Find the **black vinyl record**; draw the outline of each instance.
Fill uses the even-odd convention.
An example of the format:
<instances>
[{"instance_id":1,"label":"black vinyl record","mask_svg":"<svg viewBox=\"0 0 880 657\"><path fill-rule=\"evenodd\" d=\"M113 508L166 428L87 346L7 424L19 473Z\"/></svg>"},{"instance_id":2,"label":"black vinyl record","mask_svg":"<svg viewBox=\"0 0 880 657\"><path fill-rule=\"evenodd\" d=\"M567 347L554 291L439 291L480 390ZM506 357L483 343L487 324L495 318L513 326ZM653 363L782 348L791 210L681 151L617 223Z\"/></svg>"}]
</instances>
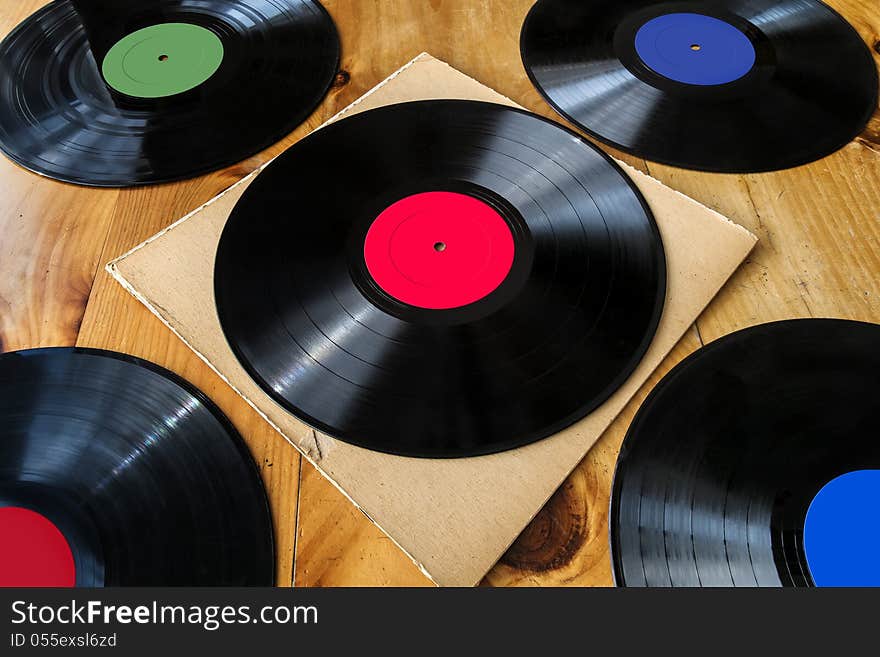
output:
<instances>
[{"instance_id":1,"label":"black vinyl record","mask_svg":"<svg viewBox=\"0 0 880 657\"><path fill-rule=\"evenodd\" d=\"M463 457L497 452L541 439L582 418L615 391L640 361L654 335L665 297L665 259L654 217L631 181L612 160L574 133L526 112L487 103L454 100L405 103L365 112L327 126L294 146L261 173L238 202L224 230L216 256L215 285L218 313L229 343L248 372L278 403L312 426L341 439L370 449L415 457Z\"/></svg>"},{"instance_id":2,"label":"black vinyl record","mask_svg":"<svg viewBox=\"0 0 880 657\"><path fill-rule=\"evenodd\" d=\"M141 359L111 352L74 348L53 348L8 353L0 356L0 524L5 525L0 555L0 579L6 585L153 586L273 586L274 554L271 518L260 475L243 442L231 424L203 394L177 376Z\"/></svg>"},{"instance_id":3,"label":"black vinyl record","mask_svg":"<svg viewBox=\"0 0 880 657\"><path fill-rule=\"evenodd\" d=\"M238 162L276 142L300 124L317 106L334 80L339 58L339 45L334 23L318 1L299 0L55 0L25 20L0 45L0 148L16 163L36 173L67 182L106 187L142 185L192 177Z\"/></svg>"},{"instance_id":4,"label":"black vinyl record","mask_svg":"<svg viewBox=\"0 0 880 657\"><path fill-rule=\"evenodd\" d=\"M856 31L832 9L818 0L713 0L697 2L658 2L654 0L538 0L525 21L521 37L522 58L533 83L555 109L593 136L620 149L646 159L692 169L719 172L759 172L793 167L825 157L851 141L863 130L877 106L878 76L871 53Z\"/></svg>"},{"instance_id":5,"label":"black vinyl record","mask_svg":"<svg viewBox=\"0 0 880 657\"><path fill-rule=\"evenodd\" d=\"M880 395L880 326L843 320L792 320L758 326L722 338L691 355L662 380L640 409L623 444L613 486L610 521L613 566L617 584L628 586L843 586L880 584L880 443L877 439L877 414ZM839 494L854 483L860 485L847 499Z\"/></svg>"}]
</instances>

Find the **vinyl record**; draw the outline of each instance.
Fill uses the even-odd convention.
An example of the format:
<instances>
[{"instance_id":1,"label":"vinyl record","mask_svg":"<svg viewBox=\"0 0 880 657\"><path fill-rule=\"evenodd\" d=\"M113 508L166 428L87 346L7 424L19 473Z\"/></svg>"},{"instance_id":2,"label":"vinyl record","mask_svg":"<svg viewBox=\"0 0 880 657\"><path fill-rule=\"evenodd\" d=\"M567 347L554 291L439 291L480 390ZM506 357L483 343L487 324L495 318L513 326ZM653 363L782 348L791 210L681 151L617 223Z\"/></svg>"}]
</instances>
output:
<instances>
[{"instance_id":1,"label":"vinyl record","mask_svg":"<svg viewBox=\"0 0 880 657\"><path fill-rule=\"evenodd\" d=\"M58 348L6 353L0 357L0 526L4 537L0 544L0 586L272 586L274 574L274 553L271 518L260 475L243 442L230 423L204 395L178 377L146 361L116 353L86 349Z\"/></svg>"},{"instance_id":2,"label":"vinyl record","mask_svg":"<svg viewBox=\"0 0 880 657\"><path fill-rule=\"evenodd\" d=\"M757 326L725 337L694 353L662 380L639 411L624 442L614 481L610 519L613 565L617 584L629 586L880 586L880 441L876 438L880 395L880 326L841 320L793 320Z\"/></svg>"},{"instance_id":3,"label":"vinyl record","mask_svg":"<svg viewBox=\"0 0 880 657\"><path fill-rule=\"evenodd\" d=\"M339 46L334 24L319 2L306 0L145 0L55 0L24 21L0 45L0 147L13 161L37 173L71 183L98 186L129 186L183 179L227 166L253 155L288 134L314 110L328 89L338 68Z\"/></svg>"},{"instance_id":4,"label":"vinyl record","mask_svg":"<svg viewBox=\"0 0 880 657\"><path fill-rule=\"evenodd\" d=\"M525 21L521 38L522 58L534 85L559 112L597 138L620 149L646 159L692 169L717 172L759 172L793 167L825 157L851 141L863 130L877 106L878 78L872 55L856 31L833 10L818 0L713 0L702 2L658 2L654 0L538 0Z\"/></svg>"},{"instance_id":5,"label":"vinyl record","mask_svg":"<svg viewBox=\"0 0 880 657\"><path fill-rule=\"evenodd\" d=\"M222 234L216 261L215 284L218 313L229 343L248 372L278 403L312 426L340 439L375 450L418 457L463 457L495 452L539 440L582 418L613 393L637 365L653 337L665 296L665 262L660 236L649 209L629 178L606 156L570 131L523 111L475 101L421 101L372 110L326 126L293 147L259 175L240 199Z\"/></svg>"}]
</instances>

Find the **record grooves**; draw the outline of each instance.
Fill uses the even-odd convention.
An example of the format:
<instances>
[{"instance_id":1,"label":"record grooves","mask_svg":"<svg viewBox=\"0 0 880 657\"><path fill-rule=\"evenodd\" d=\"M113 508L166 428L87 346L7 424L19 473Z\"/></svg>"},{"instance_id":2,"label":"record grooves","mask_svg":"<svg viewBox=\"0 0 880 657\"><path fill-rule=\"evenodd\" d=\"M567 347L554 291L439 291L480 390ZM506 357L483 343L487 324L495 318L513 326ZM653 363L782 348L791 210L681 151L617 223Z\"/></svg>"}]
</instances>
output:
<instances>
[{"instance_id":1,"label":"record grooves","mask_svg":"<svg viewBox=\"0 0 880 657\"><path fill-rule=\"evenodd\" d=\"M235 207L221 237L216 259L215 288L218 312L225 335L243 366L273 399L305 422L330 435L369 449L416 457L461 457L492 453L543 439L580 419L609 397L636 367L652 339L665 299L665 260L659 233L649 209L633 183L610 158L570 131L520 110L474 101L421 101L375 109L338 121L302 140L258 175Z\"/></svg>"},{"instance_id":2,"label":"record grooves","mask_svg":"<svg viewBox=\"0 0 880 657\"><path fill-rule=\"evenodd\" d=\"M11 159L31 171L66 182L103 187L130 186L173 181L198 175L241 161L276 142L302 122L321 101L333 81L339 62L339 41L331 18L319 2L308 0L211 0L195 3L188 0L108 2L104 0L61 0L47 4L13 30L0 45L0 148Z\"/></svg>"},{"instance_id":3,"label":"record grooves","mask_svg":"<svg viewBox=\"0 0 880 657\"><path fill-rule=\"evenodd\" d=\"M174 374L140 359L111 352L78 348L50 348L0 354L0 517L5 526L18 528L0 545L0 585L155 586L271 586L275 575L272 522L260 475L241 437L219 410L200 392Z\"/></svg>"},{"instance_id":4,"label":"record grooves","mask_svg":"<svg viewBox=\"0 0 880 657\"><path fill-rule=\"evenodd\" d=\"M626 586L880 586L880 515L880 444L877 440L877 400L880 394L880 326L844 320L791 320L758 326L726 336L691 355L664 378L643 404L625 437L613 485L610 518L612 557L616 583Z\"/></svg>"},{"instance_id":5,"label":"record grooves","mask_svg":"<svg viewBox=\"0 0 880 657\"><path fill-rule=\"evenodd\" d=\"M860 134L877 107L878 77L872 54L857 32L831 8L817 0L730 0L702 2L539 0L529 12L521 34L521 56L532 83L555 109L591 135L623 151L657 162L698 170L733 173L769 171L798 166L830 155Z\"/></svg>"}]
</instances>

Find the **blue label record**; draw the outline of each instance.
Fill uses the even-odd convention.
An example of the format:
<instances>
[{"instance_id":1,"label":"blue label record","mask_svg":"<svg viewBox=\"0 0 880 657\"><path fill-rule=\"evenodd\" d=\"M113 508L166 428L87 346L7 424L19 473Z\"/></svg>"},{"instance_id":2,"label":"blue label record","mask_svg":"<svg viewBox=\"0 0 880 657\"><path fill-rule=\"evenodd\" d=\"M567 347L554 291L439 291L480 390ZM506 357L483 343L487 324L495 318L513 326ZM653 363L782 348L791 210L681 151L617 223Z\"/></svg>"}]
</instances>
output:
<instances>
[{"instance_id":1,"label":"blue label record","mask_svg":"<svg viewBox=\"0 0 880 657\"><path fill-rule=\"evenodd\" d=\"M880 443L876 439L876 401L880 392L880 325L841 320L805 319L758 325L718 339L685 359L658 384L634 419L622 446L612 493L610 528L615 581L622 586L685 586L880 586Z\"/></svg>"},{"instance_id":2,"label":"blue label record","mask_svg":"<svg viewBox=\"0 0 880 657\"><path fill-rule=\"evenodd\" d=\"M783 4L776 0L715 0L711 2L640 0L537 0L524 22L520 45L525 69L538 90L558 112L597 139L641 158L690 169L729 173L772 171L807 164L833 153L861 134L877 107L878 73L867 43L840 15L820 0L798 0Z\"/></svg>"}]
</instances>

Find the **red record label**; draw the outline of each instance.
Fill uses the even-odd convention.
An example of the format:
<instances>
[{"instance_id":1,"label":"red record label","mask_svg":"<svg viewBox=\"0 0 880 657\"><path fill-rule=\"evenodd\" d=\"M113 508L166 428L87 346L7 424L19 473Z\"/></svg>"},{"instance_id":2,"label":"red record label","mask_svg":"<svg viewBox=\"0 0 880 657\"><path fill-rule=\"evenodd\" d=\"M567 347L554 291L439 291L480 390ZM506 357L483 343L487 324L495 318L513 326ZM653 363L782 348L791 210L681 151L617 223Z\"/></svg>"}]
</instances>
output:
<instances>
[{"instance_id":1,"label":"red record label","mask_svg":"<svg viewBox=\"0 0 880 657\"><path fill-rule=\"evenodd\" d=\"M0 507L0 524L3 528L4 537L0 544L0 587L71 587L75 585L76 578L73 554L67 541L59 529L49 520L39 513L19 507Z\"/></svg>"},{"instance_id":2,"label":"red record label","mask_svg":"<svg viewBox=\"0 0 880 657\"><path fill-rule=\"evenodd\" d=\"M449 192L427 192L409 196L391 205L374 220L365 239L364 256L369 273L382 290L400 302L416 307L435 310L458 308L478 301L496 290L510 272L515 256L514 239L509 225L497 211L483 201L464 194Z\"/></svg>"}]
</instances>

